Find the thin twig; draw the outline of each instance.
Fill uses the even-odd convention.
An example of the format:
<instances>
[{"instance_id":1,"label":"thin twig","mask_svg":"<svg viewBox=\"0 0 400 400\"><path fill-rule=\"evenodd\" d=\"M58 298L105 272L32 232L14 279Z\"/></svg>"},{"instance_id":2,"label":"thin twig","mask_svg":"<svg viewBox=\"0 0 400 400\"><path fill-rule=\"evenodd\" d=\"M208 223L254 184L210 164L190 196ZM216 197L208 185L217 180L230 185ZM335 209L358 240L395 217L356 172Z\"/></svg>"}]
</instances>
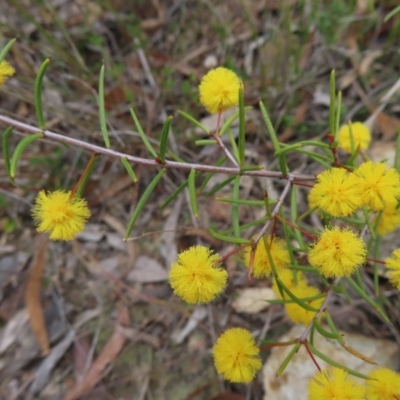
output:
<instances>
[{"instance_id":1,"label":"thin twig","mask_svg":"<svg viewBox=\"0 0 400 400\"><path fill-rule=\"evenodd\" d=\"M293 178L291 175L288 180L286 184L284 189L279 197L279 199L273 211L272 212L272 218L266 222L266 223L259 233L255 240L255 243L259 243L258 242L266 232L269 227L270 223L274 220L274 217L278 214L280 207L281 207L284 200L288 193L292 183Z\"/></svg>"},{"instance_id":2,"label":"thin twig","mask_svg":"<svg viewBox=\"0 0 400 400\"><path fill-rule=\"evenodd\" d=\"M83 148L95 153L100 154L119 159L124 158L133 163L155 167L160 167L160 164L154 160L137 157L124 153L85 142L80 140L47 130L43 130L35 126L30 125L5 116L0 115L0 122L7 124L28 132L38 133L39 132L43 134L44 138L78 147ZM200 172L208 172L221 173L230 175L255 176L283 179L307 181L315 181L315 175L295 174L290 174L285 175L280 172L266 170L246 171L241 171L240 168L233 168L212 166L192 163L186 163L166 160L162 167L172 169L172 168L185 170L189 171L193 169Z\"/></svg>"}]
</instances>

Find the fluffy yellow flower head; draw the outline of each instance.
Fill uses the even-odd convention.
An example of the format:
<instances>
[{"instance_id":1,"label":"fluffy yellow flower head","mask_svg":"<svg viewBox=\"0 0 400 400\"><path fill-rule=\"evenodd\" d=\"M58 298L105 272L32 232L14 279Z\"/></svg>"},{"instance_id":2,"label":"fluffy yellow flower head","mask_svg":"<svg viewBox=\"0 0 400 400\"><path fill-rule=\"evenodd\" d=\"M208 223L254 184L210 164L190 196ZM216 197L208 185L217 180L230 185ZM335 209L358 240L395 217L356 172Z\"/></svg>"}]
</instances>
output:
<instances>
[{"instance_id":1,"label":"fluffy yellow flower head","mask_svg":"<svg viewBox=\"0 0 400 400\"><path fill-rule=\"evenodd\" d=\"M318 268L319 272L326 277L338 277L349 276L365 261L367 253L365 242L353 232L347 229L341 230L337 227L325 229L321 234L318 240L311 247L308 253L308 259L311 266Z\"/></svg>"},{"instance_id":2,"label":"fluffy yellow flower head","mask_svg":"<svg viewBox=\"0 0 400 400\"><path fill-rule=\"evenodd\" d=\"M359 182L360 178L354 174L349 172L342 168L334 168L324 171L317 176L317 182L310 191L309 197L310 207L318 206L319 208L335 217L347 216L351 214L362 205L362 194Z\"/></svg>"},{"instance_id":3,"label":"fluffy yellow flower head","mask_svg":"<svg viewBox=\"0 0 400 400\"><path fill-rule=\"evenodd\" d=\"M340 148L341 148L347 152L350 153L354 152L359 145L361 150L367 149L371 141L371 134L369 128L363 123L359 122L355 122L349 124L343 125L340 129L337 135L337 140Z\"/></svg>"},{"instance_id":4,"label":"fluffy yellow flower head","mask_svg":"<svg viewBox=\"0 0 400 400\"><path fill-rule=\"evenodd\" d=\"M258 278L268 277L271 273L271 267L265 246L265 242L269 245L270 253L276 269L279 270L288 266L290 262L290 258L285 241L274 236L271 243L271 236L267 235L264 239L259 240L255 252L253 266L253 275ZM251 256L251 246L245 248L244 253L244 262L247 268L250 268Z\"/></svg>"},{"instance_id":5,"label":"fluffy yellow flower head","mask_svg":"<svg viewBox=\"0 0 400 400\"><path fill-rule=\"evenodd\" d=\"M302 324L306 326L310 324L315 315L316 312L306 309L300 305L296 303L286 303L285 306L285 310L292 322ZM321 292L316 288L303 283L290 289L293 294L300 300L318 295ZM324 297L320 297L322 298L306 301L302 301L312 307L318 310L324 301Z\"/></svg>"},{"instance_id":6,"label":"fluffy yellow flower head","mask_svg":"<svg viewBox=\"0 0 400 400\"><path fill-rule=\"evenodd\" d=\"M380 216L377 228L377 233L383 236L393 232L400 227L400 206L392 204L385 206L383 210L381 210L381 216ZM375 222L379 215L377 215L372 222Z\"/></svg>"},{"instance_id":7,"label":"fluffy yellow flower head","mask_svg":"<svg viewBox=\"0 0 400 400\"><path fill-rule=\"evenodd\" d=\"M400 291L400 248L399 248L392 253L391 257L390 257L385 260L386 266L390 271L389 272L389 276L390 280L394 286L396 286Z\"/></svg>"},{"instance_id":8,"label":"fluffy yellow flower head","mask_svg":"<svg viewBox=\"0 0 400 400\"><path fill-rule=\"evenodd\" d=\"M248 383L252 381L259 370L262 366L261 360L259 356L259 349L256 345L255 341L251 334L248 330L241 328L231 328L224 332L217 340L213 348L214 363L218 373L231 382Z\"/></svg>"},{"instance_id":9,"label":"fluffy yellow flower head","mask_svg":"<svg viewBox=\"0 0 400 400\"><path fill-rule=\"evenodd\" d=\"M342 369L338 368L330 368L317 372L316 374L310 381L308 387L308 400L365 400L365 391L364 387L348 377L348 373Z\"/></svg>"},{"instance_id":10,"label":"fluffy yellow flower head","mask_svg":"<svg viewBox=\"0 0 400 400\"><path fill-rule=\"evenodd\" d=\"M223 67L219 67L211 70L203 77L199 87L200 101L203 106L212 114L225 110L234 106L238 105L239 89L242 84L242 82L238 76L232 71Z\"/></svg>"},{"instance_id":11,"label":"fluffy yellow flower head","mask_svg":"<svg viewBox=\"0 0 400 400\"><path fill-rule=\"evenodd\" d=\"M38 231L50 233L50 239L55 240L63 240L67 241L71 240L79 233L83 231L86 222L91 214L88 208L85 200L75 195L71 199L71 191L66 191L59 190L47 193L44 191L40 191L36 199L32 210L32 214Z\"/></svg>"},{"instance_id":12,"label":"fluffy yellow flower head","mask_svg":"<svg viewBox=\"0 0 400 400\"><path fill-rule=\"evenodd\" d=\"M1 88L7 79L13 75L14 75L15 71L14 69L8 62L3 60L0 64L0 88Z\"/></svg>"},{"instance_id":13,"label":"fluffy yellow flower head","mask_svg":"<svg viewBox=\"0 0 400 400\"><path fill-rule=\"evenodd\" d=\"M294 275L294 271L288 268L280 269L278 274L280 279L285 286L290 290L295 287L301 285L306 285L307 283L306 279L304 275L301 271L295 271L296 275ZM272 288L275 294L280 298L281 298L281 296L276 279L274 277Z\"/></svg>"},{"instance_id":14,"label":"fluffy yellow flower head","mask_svg":"<svg viewBox=\"0 0 400 400\"><path fill-rule=\"evenodd\" d=\"M360 187L362 191L362 200L365 205L376 211L384 209L387 206L392 206L397 205L397 200L400 196L400 176L394 168L387 169L385 165L386 164L369 161L360 165L355 172L361 179L360 183Z\"/></svg>"},{"instance_id":15,"label":"fluffy yellow flower head","mask_svg":"<svg viewBox=\"0 0 400 400\"><path fill-rule=\"evenodd\" d=\"M391 400L400 399L400 374L386 368L378 368L369 373L369 377L373 379L366 381L366 394L368 400Z\"/></svg>"},{"instance_id":16,"label":"fluffy yellow flower head","mask_svg":"<svg viewBox=\"0 0 400 400\"><path fill-rule=\"evenodd\" d=\"M292 270L286 268L279 271L279 277L282 282L296 297L300 299L312 297L320 294L319 290L313 287L308 285L305 277L303 273L299 271L296 272L296 280ZM315 314L315 312L306 309L295 303L288 303L284 305L287 314L294 323L300 323L307 326L312 320ZM315 300L305 301L305 303L318 310L323 301L323 298ZM282 298L276 279L274 279L272 287L278 298ZM290 297L284 292L284 299L290 299Z\"/></svg>"},{"instance_id":17,"label":"fluffy yellow flower head","mask_svg":"<svg viewBox=\"0 0 400 400\"><path fill-rule=\"evenodd\" d=\"M214 253L208 247L197 245L199 246L193 246L179 254L177 261L172 264L169 274L169 280L175 294L190 304L201 303L207 303L213 300L225 288L227 280L227 274L226 270L218 267L220 256Z\"/></svg>"}]
</instances>

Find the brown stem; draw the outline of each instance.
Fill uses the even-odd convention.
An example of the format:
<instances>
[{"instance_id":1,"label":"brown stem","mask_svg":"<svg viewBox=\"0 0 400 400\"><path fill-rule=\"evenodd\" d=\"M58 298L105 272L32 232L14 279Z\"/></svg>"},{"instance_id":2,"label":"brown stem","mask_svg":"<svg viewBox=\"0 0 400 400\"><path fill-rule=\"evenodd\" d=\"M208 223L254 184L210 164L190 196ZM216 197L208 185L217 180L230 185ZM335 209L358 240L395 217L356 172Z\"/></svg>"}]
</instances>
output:
<instances>
[{"instance_id":1,"label":"brown stem","mask_svg":"<svg viewBox=\"0 0 400 400\"><path fill-rule=\"evenodd\" d=\"M80 185L85 178L87 174L90 170L92 166L95 161L97 154L93 153L92 153L91 157L85 169L80 177L80 178L71 192L70 197L71 200L75 195Z\"/></svg>"},{"instance_id":2,"label":"brown stem","mask_svg":"<svg viewBox=\"0 0 400 400\"><path fill-rule=\"evenodd\" d=\"M73 138L69 136L65 136L48 130L43 130L38 127L23 123L8 117L0 115L0 122L7 124L28 132L41 132L46 138L56 142L66 143L77 147L86 149L94 153L120 159L124 158L133 163L155 167L160 167L159 163L153 159L146 159L99 146ZM163 166L164 168L185 170L189 171L193 169L200 172L211 172L232 175L239 175L267 177L283 179L306 181L315 181L315 175L295 174L290 173L286 176L280 172L264 170L242 171L238 167L233 168L212 166L200 164L178 162L166 160Z\"/></svg>"}]
</instances>

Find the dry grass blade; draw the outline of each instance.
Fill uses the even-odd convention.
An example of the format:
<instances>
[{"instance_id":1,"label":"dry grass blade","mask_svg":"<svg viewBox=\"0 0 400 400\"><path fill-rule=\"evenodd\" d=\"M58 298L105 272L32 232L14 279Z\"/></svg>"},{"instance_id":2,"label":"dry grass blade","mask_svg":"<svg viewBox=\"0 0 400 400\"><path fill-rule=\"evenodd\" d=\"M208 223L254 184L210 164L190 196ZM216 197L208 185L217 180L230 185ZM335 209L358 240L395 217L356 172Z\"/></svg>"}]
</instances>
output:
<instances>
[{"instance_id":1,"label":"dry grass blade","mask_svg":"<svg viewBox=\"0 0 400 400\"><path fill-rule=\"evenodd\" d=\"M48 336L40 298L40 294L42 279L47 257L47 253L49 238L45 235L39 234L36 239L36 253L32 264L28 283L25 294L25 303L28 311L31 328L35 335L42 351L45 356L49 353L49 340Z\"/></svg>"},{"instance_id":2,"label":"dry grass blade","mask_svg":"<svg viewBox=\"0 0 400 400\"><path fill-rule=\"evenodd\" d=\"M63 400L74 400L79 398L86 393L88 393L100 380L103 372L108 365L115 360L125 344L126 339L126 335L121 332L120 326L127 326L130 322L128 310L121 301L118 304L118 311L117 324L113 333L110 339L104 347L100 354L93 363L84 379L72 388L63 398Z\"/></svg>"}]
</instances>

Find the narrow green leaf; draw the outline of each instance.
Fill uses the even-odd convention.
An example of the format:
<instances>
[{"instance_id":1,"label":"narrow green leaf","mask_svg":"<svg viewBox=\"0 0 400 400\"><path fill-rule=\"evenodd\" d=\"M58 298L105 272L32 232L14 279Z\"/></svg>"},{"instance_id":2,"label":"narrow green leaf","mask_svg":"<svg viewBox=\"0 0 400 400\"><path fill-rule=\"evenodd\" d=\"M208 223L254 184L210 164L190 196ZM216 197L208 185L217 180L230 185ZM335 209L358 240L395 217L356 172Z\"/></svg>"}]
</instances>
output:
<instances>
[{"instance_id":1,"label":"narrow green leaf","mask_svg":"<svg viewBox=\"0 0 400 400\"><path fill-rule=\"evenodd\" d=\"M160 142L160 161L163 165L165 162L165 157L168 140L168 137L173 116L169 116L165 121L162 130Z\"/></svg>"},{"instance_id":2,"label":"narrow green leaf","mask_svg":"<svg viewBox=\"0 0 400 400\"><path fill-rule=\"evenodd\" d=\"M213 187L206 195L208 197L212 196L217 192L237 178L234 176L232 176L226 179L222 182Z\"/></svg>"},{"instance_id":3,"label":"narrow green leaf","mask_svg":"<svg viewBox=\"0 0 400 400\"><path fill-rule=\"evenodd\" d=\"M390 19L396 14L400 12L400 5L396 7L392 10L385 16L383 21L386 22Z\"/></svg>"},{"instance_id":4,"label":"narrow green leaf","mask_svg":"<svg viewBox=\"0 0 400 400\"><path fill-rule=\"evenodd\" d=\"M281 154L285 154L291 151L293 151L303 147L310 146L312 146L329 149L329 145L325 143L316 141L310 141L305 141L299 142L295 144L279 148L281 149L275 152L275 156L277 156Z\"/></svg>"},{"instance_id":5,"label":"narrow green leaf","mask_svg":"<svg viewBox=\"0 0 400 400\"><path fill-rule=\"evenodd\" d=\"M20 141L14 151L10 164L10 176L12 180L14 180L16 173L18 162L23 152L27 146L31 143L36 140L44 137L43 133L39 132L25 137Z\"/></svg>"},{"instance_id":6,"label":"narrow green leaf","mask_svg":"<svg viewBox=\"0 0 400 400\"><path fill-rule=\"evenodd\" d=\"M234 235L237 238L241 237L240 236L240 230L239 209L239 204L237 203L232 203L231 211L232 213L232 223ZM239 199L240 181L241 176L237 176L236 175L232 194L232 198L235 200Z\"/></svg>"},{"instance_id":7,"label":"narrow green leaf","mask_svg":"<svg viewBox=\"0 0 400 400\"><path fill-rule=\"evenodd\" d=\"M188 185L188 180L185 180L165 201L161 206L161 210L163 210L180 194Z\"/></svg>"},{"instance_id":8,"label":"narrow green leaf","mask_svg":"<svg viewBox=\"0 0 400 400\"><path fill-rule=\"evenodd\" d=\"M286 162L286 158L285 155L279 155L278 158L280 169L283 175L286 176L288 172L288 167Z\"/></svg>"},{"instance_id":9,"label":"narrow green leaf","mask_svg":"<svg viewBox=\"0 0 400 400\"><path fill-rule=\"evenodd\" d=\"M231 237L220 233L216 231L212 228L209 228L209 231L211 235L220 240L226 242L238 244L246 244L251 242L249 240L235 237Z\"/></svg>"},{"instance_id":10,"label":"narrow green leaf","mask_svg":"<svg viewBox=\"0 0 400 400\"><path fill-rule=\"evenodd\" d=\"M240 226L240 230L242 231L253 227L255 226L259 226L260 224L264 223L269 220L269 218L268 216L264 216L264 217L258 219L245 224L243 224ZM232 234L233 232L233 228L228 229L221 232L224 234Z\"/></svg>"},{"instance_id":11,"label":"narrow green leaf","mask_svg":"<svg viewBox=\"0 0 400 400\"><path fill-rule=\"evenodd\" d=\"M336 138L336 118L335 114L336 108L336 85L335 74L335 70L332 70L330 77L330 101L329 118L330 130L330 134Z\"/></svg>"},{"instance_id":12,"label":"narrow green leaf","mask_svg":"<svg viewBox=\"0 0 400 400\"><path fill-rule=\"evenodd\" d=\"M43 113L42 100L42 86L44 75L49 64L51 60L50 58L47 58L42 64L39 69L39 70L35 79L34 90L34 97L35 107L38 124L41 129L45 129L46 126Z\"/></svg>"},{"instance_id":13,"label":"narrow green leaf","mask_svg":"<svg viewBox=\"0 0 400 400\"><path fill-rule=\"evenodd\" d=\"M223 202L253 206L265 206L265 202L262 200L255 200L237 199L221 197L216 197L215 200ZM268 200L268 204L273 204L277 203L277 200Z\"/></svg>"},{"instance_id":14,"label":"narrow green leaf","mask_svg":"<svg viewBox=\"0 0 400 400\"><path fill-rule=\"evenodd\" d=\"M298 205L297 192L297 188L294 184L291 188L291 199L290 203L291 217L292 222L296 223L296 222L298 218ZM293 233L294 237L301 247L306 247L303 237L299 230L295 229L294 228Z\"/></svg>"},{"instance_id":15,"label":"narrow green leaf","mask_svg":"<svg viewBox=\"0 0 400 400\"><path fill-rule=\"evenodd\" d=\"M4 60L8 52L14 44L16 42L16 38L12 39L11 39L2 50L0 53L0 63Z\"/></svg>"},{"instance_id":16,"label":"narrow green leaf","mask_svg":"<svg viewBox=\"0 0 400 400\"><path fill-rule=\"evenodd\" d=\"M195 143L196 146L201 146L214 145L218 143L213 139L198 139L200 140L196 140Z\"/></svg>"},{"instance_id":17,"label":"narrow green leaf","mask_svg":"<svg viewBox=\"0 0 400 400\"><path fill-rule=\"evenodd\" d=\"M339 130L341 114L340 116L341 109L342 97L342 92L340 91L338 91L337 98L336 110L335 121L335 138L336 140L336 135Z\"/></svg>"},{"instance_id":18,"label":"narrow green leaf","mask_svg":"<svg viewBox=\"0 0 400 400\"><path fill-rule=\"evenodd\" d=\"M315 332L316 330L314 324L313 324L311 328L309 339L309 343L312 345L314 345Z\"/></svg>"},{"instance_id":19,"label":"narrow green leaf","mask_svg":"<svg viewBox=\"0 0 400 400\"><path fill-rule=\"evenodd\" d=\"M301 299L296 296L284 285L282 281L279 277L279 274L275 275L276 277L276 281L279 287L283 288L282 289L290 298L292 300L297 304L306 310L314 312L316 312L319 310L311 306L304 302L308 300ZM268 252L270 251L268 246Z\"/></svg>"},{"instance_id":20,"label":"narrow green leaf","mask_svg":"<svg viewBox=\"0 0 400 400\"><path fill-rule=\"evenodd\" d=\"M99 157L98 155L95 155L92 160L90 165L85 174L76 191L76 193L79 197L83 197L83 193L90 178L94 167Z\"/></svg>"},{"instance_id":21,"label":"narrow green leaf","mask_svg":"<svg viewBox=\"0 0 400 400\"><path fill-rule=\"evenodd\" d=\"M366 375L362 374L347 367L333 360L318 350L309 342L307 345L313 354L314 354L327 363L335 367L340 368L346 371L350 374L367 380L371 379Z\"/></svg>"},{"instance_id":22,"label":"narrow green leaf","mask_svg":"<svg viewBox=\"0 0 400 400\"><path fill-rule=\"evenodd\" d=\"M345 343L342 337L342 336L337 329L335 325L329 312L326 312L325 317L329 327L330 328L333 335L337 335L335 339L343 346Z\"/></svg>"},{"instance_id":23,"label":"narrow green leaf","mask_svg":"<svg viewBox=\"0 0 400 400\"><path fill-rule=\"evenodd\" d=\"M319 321L315 319L313 322L314 325L317 331L323 336L329 339L337 339L341 337L340 335L334 334L333 333L326 330L320 325Z\"/></svg>"},{"instance_id":24,"label":"narrow green leaf","mask_svg":"<svg viewBox=\"0 0 400 400\"><path fill-rule=\"evenodd\" d=\"M121 160L121 161L125 168L129 176L130 176L134 183L137 183L138 181L138 180L134 171L130 163L129 162L126 157L122 157Z\"/></svg>"},{"instance_id":25,"label":"narrow green leaf","mask_svg":"<svg viewBox=\"0 0 400 400\"><path fill-rule=\"evenodd\" d=\"M197 126L201 129L207 134L209 134L209 130L202 124L193 117L183 111L179 110L177 110L178 114L179 114Z\"/></svg>"},{"instance_id":26,"label":"narrow green leaf","mask_svg":"<svg viewBox=\"0 0 400 400\"><path fill-rule=\"evenodd\" d=\"M244 96L244 92L242 84L241 86L240 84L238 96L239 98L239 133L238 144L239 162L242 168L245 164L245 139L246 141L245 132L245 115Z\"/></svg>"},{"instance_id":27,"label":"narrow green leaf","mask_svg":"<svg viewBox=\"0 0 400 400\"><path fill-rule=\"evenodd\" d=\"M145 206L150 196L158 183L165 173L166 169L164 168L157 174L146 189L138 203L134 211L128 224L126 235L126 239L128 238L140 213Z\"/></svg>"},{"instance_id":28,"label":"narrow green leaf","mask_svg":"<svg viewBox=\"0 0 400 400\"><path fill-rule=\"evenodd\" d=\"M130 107L130 112L135 124L137 130L145 146L150 153L153 157L155 159L159 158L158 157L158 156L148 139L147 136L143 130L137 117L133 109L131 108Z\"/></svg>"},{"instance_id":29,"label":"narrow green leaf","mask_svg":"<svg viewBox=\"0 0 400 400\"><path fill-rule=\"evenodd\" d=\"M199 193L202 193L205 188L207 184L215 173L214 172L211 172L207 173L205 178L199 189ZM224 156L219 160L217 161L216 166L222 166L226 161L228 159Z\"/></svg>"},{"instance_id":30,"label":"narrow green leaf","mask_svg":"<svg viewBox=\"0 0 400 400\"><path fill-rule=\"evenodd\" d=\"M240 172L241 174L248 171L259 171L263 169L263 167L259 165L255 165L251 166L245 166L240 168Z\"/></svg>"},{"instance_id":31,"label":"narrow green leaf","mask_svg":"<svg viewBox=\"0 0 400 400\"><path fill-rule=\"evenodd\" d=\"M291 350L278 369L276 376L278 377L282 374L293 357L298 351L301 345L300 343L297 343Z\"/></svg>"},{"instance_id":32,"label":"narrow green leaf","mask_svg":"<svg viewBox=\"0 0 400 400\"><path fill-rule=\"evenodd\" d=\"M374 308L377 313L381 316L384 321L390 323L390 320L383 311L378 304L369 297L369 295L364 292L351 278L347 278L347 280L351 286L357 293L360 297L364 299L370 306Z\"/></svg>"},{"instance_id":33,"label":"narrow green leaf","mask_svg":"<svg viewBox=\"0 0 400 400\"><path fill-rule=\"evenodd\" d=\"M107 148L110 148L110 141L108 133L107 125L106 120L105 101L104 84L105 66L103 64L100 71L99 84L99 90L98 88L99 94L98 98L99 116L100 126L103 139Z\"/></svg>"},{"instance_id":34,"label":"narrow green leaf","mask_svg":"<svg viewBox=\"0 0 400 400\"><path fill-rule=\"evenodd\" d=\"M190 202L192 211L195 218L198 218L198 208L196 191L195 182L196 175L196 171L195 169L191 169L188 179L189 191Z\"/></svg>"},{"instance_id":35,"label":"narrow green leaf","mask_svg":"<svg viewBox=\"0 0 400 400\"><path fill-rule=\"evenodd\" d=\"M10 165L9 144L9 139L13 129L13 127L9 126L3 134L2 139L3 157L4 159L5 169L8 177L11 178L10 169Z\"/></svg>"},{"instance_id":36,"label":"narrow green leaf","mask_svg":"<svg viewBox=\"0 0 400 400\"><path fill-rule=\"evenodd\" d=\"M268 130L275 152L280 150L280 144L277 137L275 130L270 119L266 109L262 101L259 102L259 103L261 111L263 118Z\"/></svg>"},{"instance_id":37,"label":"narrow green leaf","mask_svg":"<svg viewBox=\"0 0 400 400\"><path fill-rule=\"evenodd\" d=\"M286 304L293 304L297 302L291 299L267 299L269 300L264 300L270 304L277 304L281 305ZM302 298L303 301L312 301L320 299L325 297L327 295L324 293L319 293L318 295Z\"/></svg>"},{"instance_id":38,"label":"narrow green leaf","mask_svg":"<svg viewBox=\"0 0 400 400\"><path fill-rule=\"evenodd\" d=\"M228 134L229 138L232 148L233 155L235 159L239 164L240 161L239 154L239 150L233 134L231 130L232 129L228 129Z\"/></svg>"},{"instance_id":39,"label":"narrow green leaf","mask_svg":"<svg viewBox=\"0 0 400 400\"><path fill-rule=\"evenodd\" d=\"M229 130L231 126L234 121L238 118L240 111L241 110L238 110L228 118L225 120L220 130L219 131L219 135L222 136L228 129L229 127ZM253 108L252 106L246 106L245 109L245 111L247 111Z\"/></svg>"}]
</instances>

